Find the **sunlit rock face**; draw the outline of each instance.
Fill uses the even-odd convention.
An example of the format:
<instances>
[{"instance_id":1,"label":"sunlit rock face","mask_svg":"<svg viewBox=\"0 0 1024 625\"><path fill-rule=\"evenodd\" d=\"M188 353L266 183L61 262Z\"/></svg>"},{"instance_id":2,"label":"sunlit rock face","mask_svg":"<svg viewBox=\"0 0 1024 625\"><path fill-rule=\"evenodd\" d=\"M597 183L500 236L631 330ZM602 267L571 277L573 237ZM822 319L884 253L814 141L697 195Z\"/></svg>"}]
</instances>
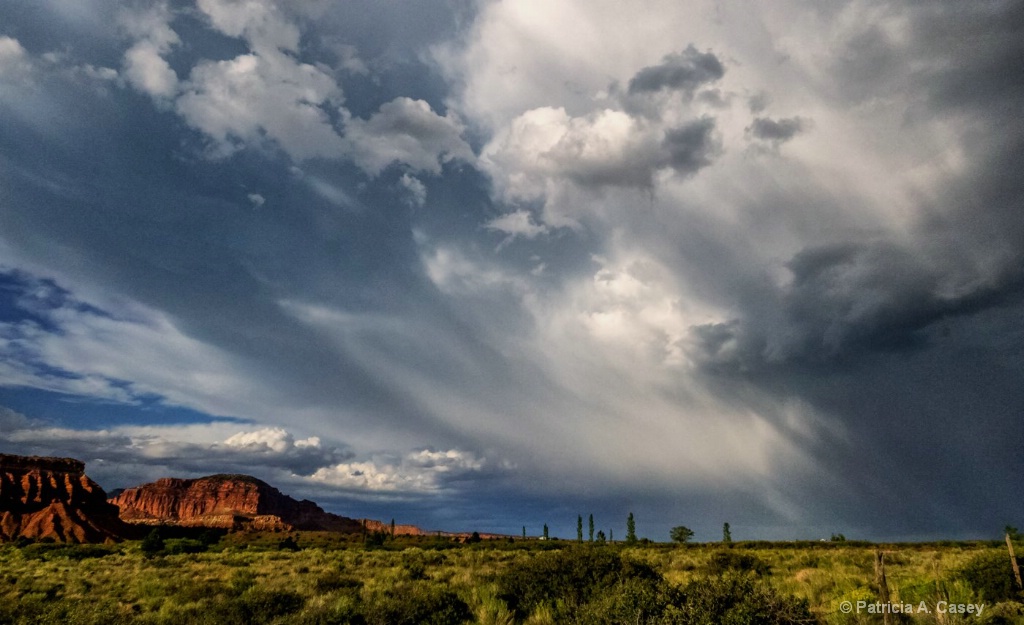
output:
<instances>
[{"instance_id":1,"label":"sunlit rock face","mask_svg":"<svg viewBox=\"0 0 1024 625\"><path fill-rule=\"evenodd\" d=\"M245 475L215 475L194 479L162 478L155 482L124 490L110 501L120 507L120 518L128 523L154 525L161 524L241 530L305 530L351 532L360 531L361 527L358 521L326 512L315 503L307 500L297 501L261 480Z\"/></svg>"},{"instance_id":2,"label":"sunlit rock face","mask_svg":"<svg viewBox=\"0 0 1024 625\"><path fill-rule=\"evenodd\" d=\"M91 543L112 542L131 535L131 528L119 520L117 507L108 502L106 495L101 487L85 475L83 462L69 458L24 456L0 454L0 540L8 541L22 538L72 543Z\"/></svg>"}]
</instances>

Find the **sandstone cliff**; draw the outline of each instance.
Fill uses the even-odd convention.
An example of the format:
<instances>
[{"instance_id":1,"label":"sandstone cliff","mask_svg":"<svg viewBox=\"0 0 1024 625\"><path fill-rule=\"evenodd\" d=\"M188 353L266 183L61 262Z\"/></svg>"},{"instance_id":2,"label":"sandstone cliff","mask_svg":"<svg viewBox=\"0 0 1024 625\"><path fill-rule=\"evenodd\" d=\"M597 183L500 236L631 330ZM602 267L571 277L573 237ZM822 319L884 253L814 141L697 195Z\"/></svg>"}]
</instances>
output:
<instances>
[{"instance_id":1,"label":"sandstone cliff","mask_svg":"<svg viewBox=\"0 0 1024 625\"><path fill-rule=\"evenodd\" d=\"M297 501L261 480L245 475L214 475L196 479L163 478L152 483L124 490L110 501L119 507L121 520L136 524L163 524L187 526L224 528L235 530L301 530L355 532L362 530L359 521L328 513L309 500Z\"/></svg>"},{"instance_id":2,"label":"sandstone cliff","mask_svg":"<svg viewBox=\"0 0 1024 625\"><path fill-rule=\"evenodd\" d=\"M80 543L113 541L131 535L131 529L118 519L118 508L109 503L103 490L84 473L84 463L68 458L34 457L0 454L0 540L12 540L22 537L36 540L51 539L56 541Z\"/></svg>"},{"instance_id":3,"label":"sandstone cliff","mask_svg":"<svg viewBox=\"0 0 1024 625\"><path fill-rule=\"evenodd\" d=\"M379 520L369 519L360 519L359 523L369 532L379 531L389 534L391 533L391 527L390 523L386 523ZM422 536L435 534L432 532L428 532L414 525L395 524L394 533L396 536L405 535Z\"/></svg>"}]
</instances>

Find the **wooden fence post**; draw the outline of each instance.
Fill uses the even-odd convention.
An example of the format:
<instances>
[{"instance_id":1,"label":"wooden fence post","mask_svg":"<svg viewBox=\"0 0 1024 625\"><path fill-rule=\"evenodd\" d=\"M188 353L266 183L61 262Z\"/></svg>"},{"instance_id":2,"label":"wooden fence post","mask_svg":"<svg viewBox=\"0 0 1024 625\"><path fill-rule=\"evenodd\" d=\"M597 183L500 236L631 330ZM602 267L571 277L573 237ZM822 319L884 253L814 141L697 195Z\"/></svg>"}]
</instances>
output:
<instances>
[{"instance_id":1,"label":"wooden fence post","mask_svg":"<svg viewBox=\"0 0 1024 625\"><path fill-rule=\"evenodd\" d=\"M892 620L890 599L890 595L886 579L884 567L884 557L880 549L875 551L875 573L880 599L883 606L883 625L892 625Z\"/></svg>"},{"instance_id":2,"label":"wooden fence post","mask_svg":"<svg viewBox=\"0 0 1024 625\"><path fill-rule=\"evenodd\" d=\"M1016 559L1010 534L1008 531L1005 536L1005 539L1007 546L1018 590L1024 589L1024 584L1022 584L1022 580L1020 570Z\"/></svg>"}]
</instances>

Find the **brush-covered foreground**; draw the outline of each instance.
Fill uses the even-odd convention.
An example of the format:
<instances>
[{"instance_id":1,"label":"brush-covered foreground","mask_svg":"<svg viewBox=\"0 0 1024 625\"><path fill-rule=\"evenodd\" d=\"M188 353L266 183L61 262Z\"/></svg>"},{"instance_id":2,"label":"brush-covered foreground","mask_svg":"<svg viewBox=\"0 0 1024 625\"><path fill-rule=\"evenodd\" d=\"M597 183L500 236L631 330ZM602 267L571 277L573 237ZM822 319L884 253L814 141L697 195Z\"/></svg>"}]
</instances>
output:
<instances>
[{"instance_id":1,"label":"brush-covered foreground","mask_svg":"<svg viewBox=\"0 0 1024 625\"><path fill-rule=\"evenodd\" d=\"M486 541L467 545L431 538L355 541L304 533L165 539L156 538L110 546L31 544L0 546L0 624L10 623L283 624L443 625L463 623L504 624L770 624L809 623L837 624L883 623L883 616L862 610L844 614L842 602L873 604L879 600L874 567L875 551L883 550L891 602L928 608L910 615L891 614L891 623L1009 623L1024 624L1024 602L1015 588L1006 551L996 543L906 545L747 543L730 545L579 545L566 541ZM936 609L947 604L986 604L982 616L945 613Z\"/></svg>"}]
</instances>

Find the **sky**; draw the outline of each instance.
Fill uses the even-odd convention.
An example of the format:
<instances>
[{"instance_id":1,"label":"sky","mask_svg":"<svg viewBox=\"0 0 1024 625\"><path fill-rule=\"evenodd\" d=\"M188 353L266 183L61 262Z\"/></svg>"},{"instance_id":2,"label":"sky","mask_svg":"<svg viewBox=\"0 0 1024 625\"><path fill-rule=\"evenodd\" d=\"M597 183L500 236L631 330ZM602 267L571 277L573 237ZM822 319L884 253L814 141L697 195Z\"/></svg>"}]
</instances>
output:
<instances>
[{"instance_id":1,"label":"sky","mask_svg":"<svg viewBox=\"0 0 1024 625\"><path fill-rule=\"evenodd\" d=\"M815 539L837 534L871 540L998 538L1004 525L1024 524L1024 322L1024 3L869 0L402 0L38 0L0 3L0 453L75 456L107 491L166 477L246 472L335 513L448 529L574 536L578 513L620 538L632 511L639 535L665 541L672 526L690 526L699 541L719 540L726 521L735 539Z\"/></svg>"}]
</instances>

